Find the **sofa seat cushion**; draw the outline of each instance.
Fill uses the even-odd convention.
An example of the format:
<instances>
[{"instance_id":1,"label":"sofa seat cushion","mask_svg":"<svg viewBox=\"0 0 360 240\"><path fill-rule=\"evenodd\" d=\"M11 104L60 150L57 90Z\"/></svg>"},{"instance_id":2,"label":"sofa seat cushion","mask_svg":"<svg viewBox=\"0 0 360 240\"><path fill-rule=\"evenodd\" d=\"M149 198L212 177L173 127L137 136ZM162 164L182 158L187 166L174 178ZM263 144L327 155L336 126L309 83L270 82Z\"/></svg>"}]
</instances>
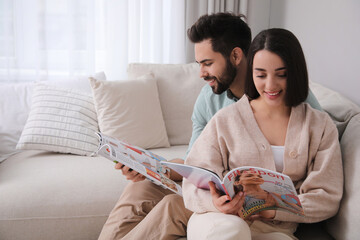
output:
<instances>
[{"instance_id":1,"label":"sofa seat cushion","mask_svg":"<svg viewBox=\"0 0 360 240\"><path fill-rule=\"evenodd\" d=\"M1 239L5 240L9 239L26 240L38 239L97 239L102 227L128 181L122 176L121 172L114 169L114 163L102 157L90 157L33 150L26 150L10 157L0 164L0 227ZM188 146L177 146L175 147L154 149L153 151L169 159L183 156Z\"/></svg>"},{"instance_id":2,"label":"sofa seat cushion","mask_svg":"<svg viewBox=\"0 0 360 240\"><path fill-rule=\"evenodd\" d=\"M3 239L25 239L25 235L29 239L76 239L76 236L82 236L79 229L96 229L96 233L100 230L114 204L117 200L127 181L120 173L114 170L113 163L101 157L88 157L33 150L28 150L12 156L0 164L0 191L2 196L7 196L0 198L0 232L7 235L2 235ZM91 239L96 239L95 234L85 233ZM50 231L55 236L47 236ZM15 225L16 229L9 231Z\"/></svg>"},{"instance_id":3,"label":"sofa seat cushion","mask_svg":"<svg viewBox=\"0 0 360 240\"><path fill-rule=\"evenodd\" d=\"M189 145L174 145L176 146L172 146L169 148L164 148L148 149L151 151L156 154L161 156L168 160L170 160L176 158L183 158L185 157L188 146Z\"/></svg>"}]
</instances>

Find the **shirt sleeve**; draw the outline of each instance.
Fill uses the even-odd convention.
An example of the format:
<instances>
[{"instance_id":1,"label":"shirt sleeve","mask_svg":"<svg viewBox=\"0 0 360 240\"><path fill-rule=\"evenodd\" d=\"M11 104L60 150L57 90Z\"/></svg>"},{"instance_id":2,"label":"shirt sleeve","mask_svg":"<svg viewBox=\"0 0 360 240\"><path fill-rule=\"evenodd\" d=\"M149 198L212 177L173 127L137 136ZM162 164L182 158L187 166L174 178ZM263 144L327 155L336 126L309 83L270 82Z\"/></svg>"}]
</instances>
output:
<instances>
[{"instance_id":1,"label":"shirt sleeve","mask_svg":"<svg viewBox=\"0 0 360 240\"><path fill-rule=\"evenodd\" d=\"M309 92L308 96L306 100L307 104L308 102L312 108L322 111L322 108L320 104L317 99L309 87Z\"/></svg>"},{"instance_id":2,"label":"shirt sleeve","mask_svg":"<svg viewBox=\"0 0 360 240\"><path fill-rule=\"evenodd\" d=\"M186 154L183 159L186 159L192 147L192 146L196 140L198 138L205 127L208 121L206 117L207 115L207 106L204 91L202 91L199 95L195 103L193 113L191 118L192 120L192 134Z\"/></svg>"}]
</instances>

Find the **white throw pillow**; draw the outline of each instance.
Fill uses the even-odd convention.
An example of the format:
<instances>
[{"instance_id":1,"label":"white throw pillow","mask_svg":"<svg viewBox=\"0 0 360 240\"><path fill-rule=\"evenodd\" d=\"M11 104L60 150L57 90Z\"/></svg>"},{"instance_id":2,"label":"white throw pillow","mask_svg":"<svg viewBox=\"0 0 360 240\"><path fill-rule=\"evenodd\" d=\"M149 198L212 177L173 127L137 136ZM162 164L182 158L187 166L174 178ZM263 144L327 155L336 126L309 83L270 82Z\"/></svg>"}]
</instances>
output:
<instances>
[{"instance_id":1,"label":"white throw pillow","mask_svg":"<svg viewBox=\"0 0 360 240\"><path fill-rule=\"evenodd\" d=\"M93 90L93 95L98 118L99 126L100 131L106 135L113 137L128 143L145 149L149 148L170 147L168 139L161 109L159 101L156 80L151 76L147 75L139 79L128 81L100 81L90 78L90 82Z\"/></svg>"},{"instance_id":2,"label":"white throw pillow","mask_svg":"<svg viewBox=\"0 0 360 240\"><path fill-rule=\"evenodd\" d=\"M93 100L91 95L84 92L49 86L38 83L35 87L33 93L31 110L27 121L16 148L19 149L37 149L65 153L69 153L88 156L98 149L98 139L95 133L98 129L97 118Z\"/></svg>"},{"instance_id":3,"label":"white throw pillow","mask_svg":"<svg viewBox=\"0 0 360 240\"><path fill-rule=\"evenodd\" d=\"M35 83L33 82L22 82L18 83L4 83L0 84L0 158L0 162L6 159L11 155L17 153L16 146L19 140L21 133L23 130L30 111L32 94ZM61 80L41 81L42 84L70 89L75 89L80 91L84 91L91 94L91 88L89 84L88 76L80 76L75 79ZM106 80L105 72L99 72L92 75L95 78L99 80Z\"/></svg>"},{"instance_id":4,"label":"white throw pillow","mask_svg":"<svg viewBox=\"0 0 360 240\"><path fill-rule=\"evenodd\" d=\"M178 145L189 144L192 132L192 124L191 117L194 105L202 87L204 86L205 81L199 77L199 67L197 63L183 64L156 64L134 63L128 66L128 79L134 79L145 74L153 73L157 82L161 107L163 113L167 134L171 145Z\"/></svg>"}]
</instances>

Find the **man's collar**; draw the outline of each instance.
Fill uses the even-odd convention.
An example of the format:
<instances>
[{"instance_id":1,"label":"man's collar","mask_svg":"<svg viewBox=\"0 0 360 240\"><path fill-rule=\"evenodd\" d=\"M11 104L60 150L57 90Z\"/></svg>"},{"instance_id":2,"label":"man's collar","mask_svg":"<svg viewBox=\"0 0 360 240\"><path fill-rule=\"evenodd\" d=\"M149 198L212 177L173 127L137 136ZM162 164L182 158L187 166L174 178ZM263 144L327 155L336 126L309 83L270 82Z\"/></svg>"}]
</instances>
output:
<instances>
[{"instance_id":1,"label":"man's collar","mask_svg":"<svg viewBox=\"0 0 360 240\"><path fill-rule=\"evenodd\" d=\"M227 92L227 97L230 99L235 101L236 102L240 99L238 98L232 93L230 89L228 89Z\"/></svg>"}]
</instances>

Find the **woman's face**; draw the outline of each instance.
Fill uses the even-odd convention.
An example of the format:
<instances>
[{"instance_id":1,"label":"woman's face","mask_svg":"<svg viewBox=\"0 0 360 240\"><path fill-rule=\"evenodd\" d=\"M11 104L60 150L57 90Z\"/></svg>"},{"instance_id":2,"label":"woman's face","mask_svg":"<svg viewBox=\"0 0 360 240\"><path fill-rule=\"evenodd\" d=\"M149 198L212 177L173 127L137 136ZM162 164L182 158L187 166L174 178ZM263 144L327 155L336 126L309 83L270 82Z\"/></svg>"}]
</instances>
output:
<instances>
[{"instance_id":1,"label":"woman's face","mask_svg":"<svg viewBox=\"0 0 360 240\"><path fill-rule=\"evenodd\" d=\"M264 183L264 181L262 177L257 173L250 172L244 171L241 175L240 179L240 183L243 185L260 185Z\"/></svg>"},{"instance_id":2,"label":"woman's face","mask_svg":"<svg viewBox=\"0 0 360 240\"><path fill-rule=\"evenodd\" d=\"M253 61L253 78L255 86L259 94L259 99L266 102L269 106L276 106L285 105L285 97L287 78L287 70L283 61L278 55L269 51L265 50L259 50L255 55Z\"/></svg>"}]
</instances>

